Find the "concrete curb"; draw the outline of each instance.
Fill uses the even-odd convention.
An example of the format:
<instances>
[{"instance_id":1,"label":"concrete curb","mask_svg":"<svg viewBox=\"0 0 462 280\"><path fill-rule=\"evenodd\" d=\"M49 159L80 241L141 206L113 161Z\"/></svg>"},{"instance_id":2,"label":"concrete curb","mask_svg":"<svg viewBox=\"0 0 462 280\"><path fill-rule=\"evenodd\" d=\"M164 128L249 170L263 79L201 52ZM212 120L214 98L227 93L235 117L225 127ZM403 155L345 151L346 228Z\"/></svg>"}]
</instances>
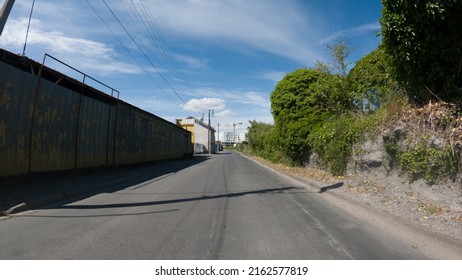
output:
<instances>
[{"instance_id":1,"label":"concrete curb","mask_svg":"<svg viewBox=\"0 0 462 280\"><path fill-rule=\"evenodd\" d=\"M254 159L240 152L239 153L239 154L248 159L256 163L262 167L271 171L285 178L296 182L296 183L305 187L307 186L320 193L322 193L322 188L324 187L320 182L306 178L277 169L267 165L264 163Z\"/></svg>"},{"instance_id":2,"label":"concrete curb","mask_svg":"<svg viewBox=\"0 0 462 280\"><path fill-rule=\"evenodd\" d=\"M0 217L4 216L8 216L35 209L61 202L74 198L76 198L80 196L87 195L98 192L111 187L115 184L121 183L127 179L123 178L101 183L91 187L75 189L70 188L69 190L63 193L51 194L49 196L45 196L37 200L32 200L28 202L23 202L4 211L0 213Z\"/></svg>"},{"instance_id":3,"label":"concrete curb","mask_svg":"<svg viewBox=\"0 0 462 280\"><path fill-rule=\"evenodd\" d=\"M18 213L30 210L30 207L25 203L21 203L17 205L12 207L5 211L1 213L3 216L7 216L9 215Z\"/></svg>"}]
</instances>

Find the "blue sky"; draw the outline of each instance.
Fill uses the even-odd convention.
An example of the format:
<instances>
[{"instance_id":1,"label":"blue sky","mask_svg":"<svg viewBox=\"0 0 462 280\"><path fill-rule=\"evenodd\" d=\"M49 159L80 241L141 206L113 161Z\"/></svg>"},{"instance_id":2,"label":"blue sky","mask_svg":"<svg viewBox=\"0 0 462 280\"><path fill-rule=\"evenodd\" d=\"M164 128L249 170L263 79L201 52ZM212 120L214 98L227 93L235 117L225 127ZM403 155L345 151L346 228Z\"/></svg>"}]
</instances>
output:
<instances>
[{"instance_id":1,"label":"blue sky","mask_svg":"<svg viewBox=\"0 0 462 280\"><path fill-rule=\"evenodd\" d=\"M119 90L121 99L170 121L192 115L200 118L203 113L207 119L208 109L214 109L212 124L216 129L220 123L220 131L232 130L232 123L244 123L237 126L238 131L245 131L249 120L254 120L273 123L269 97L278 81L286 74L298 68L313 67L316 61L328 61L326 45L341 37L347 37L353 50L350 59L351 65L378 46L381 39L375 35L380 28L379 21L381 10L381 0L226 0L82 0L36 0L25 55L41 62L45 52ZM32 0L16 0L4 31L0 38L0 47L15 53L22 53ZM80 80L80 75L64 69L50 60L46 64Z\"/></svg>"}]
</instances>

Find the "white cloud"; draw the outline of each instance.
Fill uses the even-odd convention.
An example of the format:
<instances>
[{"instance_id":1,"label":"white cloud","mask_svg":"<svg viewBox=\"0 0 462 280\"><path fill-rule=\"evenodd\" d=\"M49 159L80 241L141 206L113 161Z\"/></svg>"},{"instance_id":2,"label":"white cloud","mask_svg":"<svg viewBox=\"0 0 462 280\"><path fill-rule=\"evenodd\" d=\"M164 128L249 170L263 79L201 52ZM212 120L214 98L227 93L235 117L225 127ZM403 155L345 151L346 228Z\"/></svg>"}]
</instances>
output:
<instances>
[{"instance_id":1,"label":"white cloud","mask_svg":"<svg viewBox=\"0 0 462 280\"><path fill-rule=\"evenodd\" d=\"M59 31L45 31L44 24L39 19L33 19L31 22L31 27L27 43L31 45L40 45L45 48L57 53L65 53L77 55L82 55L86 57L98 57L109 58L113 56L114 50L102 43L86 39L67 36ZM1 45L23 46L27 27L28 19L26 18L21 18L17 20L12 19L8 23L1 38Z\"/></svg>"},{"instance_id":2,"label":"white cloud","mask_svg":"<svg viewBox=\"0 0 462 280\"><path fill-rule=\"evenodd\" d=\"M220 118L224 118L231 117L236 115L236 113L232 111L227 109L227 110L222 111L214 114L214 116Z\"/></svg>"},{"instance_id":3,"label":"white cloud","mask_svg":"<svg viewBox=\"0 0 462 280\"><path fill-rule=\"evenodd\" d=\"M319 57L311 44L319 32L307 20L314 17L306 11L302 14L295 1L258 0L248 1L243 0L227 1L204 1L191 0L189 1L150 1L146 4L163 29L168 30L169 34L175 34L227 46L235 49L235 42L245 46L286 57L298 62L308 63L313 62Z\"/></svg>"},{"instance_id":4,"label":"white cloud","mask_svg":"<svg viewBox=\"0 0 462 280\"><path fill-rule=\"evenodd\" d=\"M267 108L266 107L270 106L270 104L269 99L262 94L258 92L245 92L245 94L239 98L235 99L234 102L254 105Z\"/></svg>"},{"instance_id":5,"label":"white cloud","mask_svg":"<svg viewBox=\"0 0 462 280\"><path fill-rule=\"evenodd\" d=\"M204 113L206 116L209 109L215 110L212 120L212 124L216 129L219 122L222 130L227 130L228 127L234 123L242 123L242 131L246 130L248 125L248 121L256 119L260 121L268 122L272 122L272 117L270 111L270 102L267 94L253 91L245 91L237 89L233 90L229 90L212 88L198 88L193 91L194 95L202 97L189 100L186 104L181 105L183 110L196 113Z\"/></svg>"},{"instance_id":6,"label":"white cloud","mask_svg":"<svg viewBox=\"0 0 462 280\"><path fill-rule=\"evenodd\" d=\"M358 26L351 28L338 31L325 37L318 41L317 45L320 45L328 43L342 37L348 37L350 38L360 36L371 31L375 31L380 30L381 26L378 22L373 22L375 23L371 23Z\"/></svg>"},{"instance_id":7,"label":"white cloud","mask_svg":"<svg viewBox=\"0 0 462 280\"><path fill-rule=\"evenodd\" d=\"M208 61L204 59L201 59L190 56L177 54L174 54L176 61L185 63L186 64L191 68L199 68L206 67L208 63Z\"/></svg>"},{"instance_id":8,"label":"white cloud","mask_svg":"<svg viewBox=\"0 0 462 280\"><path fill-rule=\"evenodd\" d=\"M28 37L27 46L38 46L55 56L62 57L66 57L65 62L79 68L97 70L102 74L113 73L117 73L134 74L141 73L141 69L138 66L117 60L117 54L115 50L109 46L103 43L83 38L73 37L66 35L60 31L47 31L42 21L34 18L31 23L31 29ZM18 48L22 48L24 43L28 20L27 18L21 18L17 20L13 19L9 21L1 37L0 46Z\"/></svg>"},{"instance_id":9,"label":"white cloud","mask_svg":"<svg viewBox=\"0 0 462 280\"><path fill-rule=\"evenodd\" d=\"M90 69L95 70L103 74L117 73L126 74L137 74L141 73L141 69L137 66L132 64L127 63L110 59L108 61L104 62L96 60L86 59L84 61L84 65L86 69Z\"/></svg>"},{"instance_id":10,"label":"white cloud","mask_svg":"<svg viewBox=\"0 0 462 280\"><path fill-rule=\"evenodd\" d=\"M236 89L230 90L222 89L218 89L206 87L207 88L199 88L194 90L193 93L196 96L202 96L212 98L218 98L224 100L231 103L235 103L246 104L269 109L270 105L269 97L266 93Z\"/></svg>"},{"instance_id":11,"label":"white cloud","mask_svg":"<svg viewBox=\"0 0 462 280\"><path fill-rule=\"evenodd\" d=\"M209 98L205 97L200 99L193 99L189 100L186 104L182 104L181 107L186 111L192 111L196 113L201 112L206 112L211 109L214 110L213 118L229 118L235 116L236 114L235 112L226 108L226 100L219 98Z\"/></svg>"},{"instance_id":12,"label":"white cloud","mask_svg":"<svg viewBox=\"0 0 462 280\"><path fill-rule=\"evenodd\" d=\"M183 109L183 110L196 112L207 111L210 109L219 110L224 110L226 101L224 99L218 98L209 98L205 97L207 98L196 99L192 99L185 103L187 104L180 104Z\"/></svg>"},{"instance_id":13,"label":"white cloud","mask_svg":"<svg viewBox=\"0 0 462 280\"><path fill-rule=\"evenodd\" d=\"M288 73L280 71L268 70L270 71L261 71L256 74L256 77L272 81L277 83L278 82Z\"/></svg>"}]
</instances>

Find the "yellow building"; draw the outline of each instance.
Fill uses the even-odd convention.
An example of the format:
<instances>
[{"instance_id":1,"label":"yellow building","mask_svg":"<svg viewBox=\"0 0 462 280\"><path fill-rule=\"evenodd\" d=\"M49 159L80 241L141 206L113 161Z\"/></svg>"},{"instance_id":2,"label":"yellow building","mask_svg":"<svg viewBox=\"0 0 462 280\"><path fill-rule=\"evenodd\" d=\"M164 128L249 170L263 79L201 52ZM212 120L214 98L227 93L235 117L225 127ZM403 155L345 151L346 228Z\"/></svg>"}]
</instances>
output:
<instances>
[{"instance_id":1,"label":"yellow building","mask_svg":"<svg viewBox=\"0 0 462 280\"><path fill-rule=\"evenodd\" d=\"M215 153L215 129L204 122L198 119L191 116L185 119L177 119L176 122L177 125L191 132L191 141L194 145L194 153Z\"/></svg>"}]
</instances>

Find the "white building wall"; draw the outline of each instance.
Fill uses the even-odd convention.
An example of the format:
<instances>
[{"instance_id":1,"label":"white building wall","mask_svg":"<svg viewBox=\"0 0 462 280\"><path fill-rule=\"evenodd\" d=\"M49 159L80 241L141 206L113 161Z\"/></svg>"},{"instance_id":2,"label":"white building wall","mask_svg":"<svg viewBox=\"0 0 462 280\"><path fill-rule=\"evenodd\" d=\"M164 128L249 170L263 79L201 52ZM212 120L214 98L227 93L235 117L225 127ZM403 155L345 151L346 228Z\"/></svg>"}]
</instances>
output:
<instances>
[{"instance_id":1,"label":"white building wall","mask_svg":"<svg viewBox=\"0 0 462 280\"><path fill-rule=\"evenodd\" d=\"M210 129L210 137L211 141L210 146L211 151L208 151L209 147L209 130L207 125L199 120L194 118L187 118L185 119L178 119L179 122L184 125L193 125L194 129L193 135L194 141L194 145L195 153L204 153L208 152L215 153L215 132L213 128Z\"/></svg>"},{"instance_id":2,"label":"white building wall","mask_svg":"<svg viewBox=\"0 0 462 280\"><path fill-rule=\"evenodd\" d=\"M195 127L195 143L201 144L205 146L206 149L208 149L208 129L199 124L196 124Z\"/></svg>"},{"instance_id":3,"label":"white building wall","mask_svg":"<svg viewBox=\"0 0 462 280\"><path fill-rule=\"evenodd\" d=\"M234 133L232 132L226 132L224 136L224 141L222 142L234 143L235 141Z\"/></svg>"}]
</instances>

